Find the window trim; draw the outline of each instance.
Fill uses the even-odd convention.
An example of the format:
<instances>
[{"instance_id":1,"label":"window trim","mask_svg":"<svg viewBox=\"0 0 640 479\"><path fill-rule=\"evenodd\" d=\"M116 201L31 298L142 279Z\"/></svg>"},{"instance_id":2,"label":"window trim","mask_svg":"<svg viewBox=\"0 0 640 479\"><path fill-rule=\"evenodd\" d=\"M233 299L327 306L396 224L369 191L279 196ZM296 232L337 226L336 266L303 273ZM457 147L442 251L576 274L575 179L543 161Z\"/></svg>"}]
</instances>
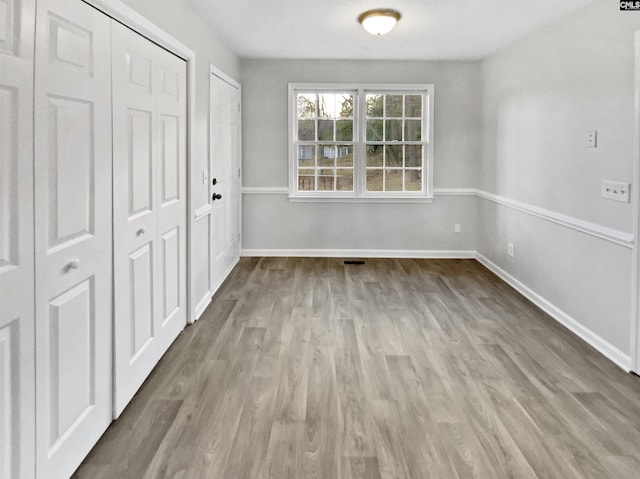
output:
<instances>
[{"instance_id":1,"label":"window trim","mask_svg":"<svg viewBox=\"0 0 640 479\"><path fill-rule=\"evenodd\" d=\"M434 148L434 84L360 83L288 83L288 126L289 200L299 202L309 201L326 202L387 202L391 203L430 202L434 200L433 182ZM319 191L301 192L297 190L297 93L330 93L332 92L341 93L354 92L354 124L353 128L354 158L354 192L333 192ZM366 104L365 99L367 93L393 94L405 94L418 93L423 94L422 143L424 150L423 157L423 190L416 192L367 192L365 187L366 177L365 161L366 135Z\"/></svg>"}]
</instances>

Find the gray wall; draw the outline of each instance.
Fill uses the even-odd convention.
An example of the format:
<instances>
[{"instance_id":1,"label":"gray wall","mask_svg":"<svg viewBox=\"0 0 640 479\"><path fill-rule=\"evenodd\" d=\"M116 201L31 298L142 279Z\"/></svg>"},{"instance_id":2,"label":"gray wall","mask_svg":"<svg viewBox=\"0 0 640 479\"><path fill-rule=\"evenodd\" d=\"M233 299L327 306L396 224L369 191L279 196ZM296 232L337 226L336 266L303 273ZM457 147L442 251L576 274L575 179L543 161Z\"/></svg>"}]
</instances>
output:
<instances>
[{"instance_id":1,"label":"gray wall","mask_svg":"<svg viewBox=\"0 0 640 479\"><path fill-rule=\"evenodd\" d=\"M481 138L481 105L480 64L476 62L404 62L370 61L244 60L241 64L241 82L243 86L243 185L252 188L277 187L286 188L288 184L287 127L287 84L293 82L434 83L435 87L435 188L469 188L475 185ZM338 250L351 249L394 251L475 250L475 199L471 197L439 197L431 204L293 203L288 201L286 194L263 194L256 192L243 196L243 249L252 251L279 250ZM462 223L462 233L453 232L454 223Z\"/></svg>"},{"instance_id":2,"label":"gray wall","mask_svg":"<svg viewBox=\"0 0 640 479\"><path fill-rule=\"evenodd\" d=\"M618 12L618 2L600 0L580 11L519 41L483 62L483 153L479 171L479 188L527 205L541 208L623 233L632 233L632 204L618 203L600 198L600 183L603 179L632 182L634 162L634 31L640 28L640 15ZM630 355L632 249L622 246L484 199L479 199L477 249L484 256L624 355ZM594 149L584 147L589 129L598 129L598 147ZM515 259L506 255L508 241L516 245Z\"/></svg>"}]
</instances>

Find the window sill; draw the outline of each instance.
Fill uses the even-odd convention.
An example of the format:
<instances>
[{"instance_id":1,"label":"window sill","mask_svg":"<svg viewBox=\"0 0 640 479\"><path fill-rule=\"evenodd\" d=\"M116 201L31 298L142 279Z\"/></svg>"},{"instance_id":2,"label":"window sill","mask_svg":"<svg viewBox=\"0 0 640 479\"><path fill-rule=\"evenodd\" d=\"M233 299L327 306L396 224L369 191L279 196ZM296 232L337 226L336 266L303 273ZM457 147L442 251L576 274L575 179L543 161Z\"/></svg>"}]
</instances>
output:
<instances>
[{"instance_id":1,"label":"window sill","mask_svg":"<svg viewBox=\"0 0 640 479\"><path fill-rule=\"evenodd\" d=\"M296 196L288 195L289 202L305 202L328 203L411 203L430 203L434 202L434 197L428 197L424 196L418 197L396 196L384 197L365 197L343 196L321 196L317 195L313 196Z\"/></svg>"}]
</instances>

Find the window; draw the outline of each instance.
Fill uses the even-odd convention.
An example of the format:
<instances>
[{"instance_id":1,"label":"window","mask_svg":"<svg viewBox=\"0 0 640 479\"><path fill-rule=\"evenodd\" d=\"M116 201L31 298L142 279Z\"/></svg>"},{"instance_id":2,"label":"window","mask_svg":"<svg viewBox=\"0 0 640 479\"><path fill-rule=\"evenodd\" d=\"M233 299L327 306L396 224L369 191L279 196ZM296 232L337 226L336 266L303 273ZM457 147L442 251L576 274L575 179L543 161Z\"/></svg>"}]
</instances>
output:
<instances>
[{"instance_id":1,"label":"window","mask_svg":"<svg viewBox=\"0 0 640 479\"><path fill-rule=\"evenodd\" d=\"M367 201L388 200L408 201L432 199L433 167L433 85L379 85L289 84L290 116L290 199L359 199Z\"/></svg>"},{"instance_id":2,"label":"window","mask_svg":"<svg viewBox=\"0 0 640 479\"><path fill-rule=\"evenodd\" d=\"M301 92L296 94L296 141L298 154L296 160L297 192L354 192L353 180L354 164L354 112L355 92Z\"/></svg>"}]
</instances>

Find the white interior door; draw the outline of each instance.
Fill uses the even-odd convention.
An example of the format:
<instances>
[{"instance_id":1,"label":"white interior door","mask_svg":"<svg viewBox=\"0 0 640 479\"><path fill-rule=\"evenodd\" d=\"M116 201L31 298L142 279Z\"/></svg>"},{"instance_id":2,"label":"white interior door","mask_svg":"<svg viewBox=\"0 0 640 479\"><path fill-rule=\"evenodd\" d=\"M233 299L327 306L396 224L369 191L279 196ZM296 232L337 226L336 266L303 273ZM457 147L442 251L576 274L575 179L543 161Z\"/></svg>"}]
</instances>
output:
<instances>
[{"instance_id":1,"label":"white interior door","mask_svg":"<svg viewBox=\"0 0 640 479\"><path fill-rule=\"evenodd\" d=\"M115 346L115 416L120 414L163 354L186 324L187 313L186 290L186 62L154 44L121 24L114 22L112 31L114 162L114 270Z\"/></svg>"},{"instance_id":2,"label":"white interior door","mask_svg":"<svg viewBox=\"0 0 640 479\"><path fill-rule=\"evenodd\" d=\"M240 86L232 80L219 75L213 74L211 78L211 137L210 170L212 179L211 190L212 211L211 216L211 278L210 291L215 291L238 260L240 249L240 153L241 131L240 110Z\"/></svg>"},{"instance_id":3,"label":"white interior door","mask_svg":"<svg viewBox=\"0 0 640 479\"><path fill-rule=\"evenodd\" d=\"M36 36L35 114L35 185L36 345L37 469L39 478L68 478L111 422L112 399L111 380L112 335L112 223L111 194L112 183L110 62L104 60L110 57L110 19L79 0L38 0Z\"/></svg>"},{"instance_id":4,"label":"white interior door","mask_svg":"<svg viewBox=\"0 0 640 479\"><path fill-rule=\"evenodd\" d=\"M0 478L34 477L33 453L35 445L34 311L33 303L34 287L33 254L33 103L33 45L35 10L35 0L2 0L0 4L0 409Z\"/></svg>"}]
</instances>

